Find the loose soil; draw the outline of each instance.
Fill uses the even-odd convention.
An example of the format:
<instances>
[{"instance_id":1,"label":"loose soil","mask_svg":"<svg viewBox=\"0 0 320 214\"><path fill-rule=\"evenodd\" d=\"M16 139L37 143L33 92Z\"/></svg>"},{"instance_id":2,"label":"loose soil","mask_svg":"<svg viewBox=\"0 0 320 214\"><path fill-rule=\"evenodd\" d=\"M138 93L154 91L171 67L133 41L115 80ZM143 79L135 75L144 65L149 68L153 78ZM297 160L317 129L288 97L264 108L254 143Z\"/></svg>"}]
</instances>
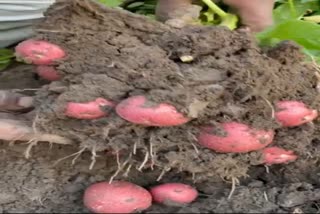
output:
<instances>
[{"instance_id":1,"label":"loose soil","mask_svg":"<svg viewBox=\"0 0 320 214\"><path fill-rule=\"evenodd\" d=\"M0 203L3 212L86 212L81 200L83 190L91 183L112 178L129 180L147 188L160 182L179 181L195 185L201 194L197 201L186 207L175 208L156 205L146 212L204 213L211 212L264 212L319 212L317 202L320 198L318 150L320 145L318 121L295 128L280 128L272 117L272 104L279 100L294 99L302 101L313 108L319 109L319 96L315 88L317 83L312 65L304 62L298 46L290 42L284 42L271 49L262 50L251 35L244 31L231 31L218 27L189 26L183 29L173 29L147 18L116 9L109 9L88 0L57 1L49 10L46 18L37 28L37 37L58 44L67 51L68 57L56 65L57 69L63 76L62 80L48 84L34 78L33 70L26 71L19 67L2 73L0 88L17 88L17 80L9 84L11 78L21 75L19 87L28 89L42 87L37 90L26 90L22 92L33 92L37 100L35 127L39 131L62 135L75 141L73 145L50 145L40 142L31 151L31 159L25 159L23 153L27 147L21 143L10 146L6 143L1 144L2 171ZM230 120L242 122L260 129L275 129L276 136L273 144L296 152L300 156L296 162L281 166L263 167L258 151L245 154L219 154L200 147L195 140L199 125L215 125ZM77 102L91 101L98 97L119 101L133 95L145 95L154 103L164 102L172 104L180 111L194 119L182 127L158 128L147 128L131 124L121 119L112 110L107 118L89 121L66 118L63 113L65 104L70 101ZM229 201L231 181L240 181ZM181 62L181 56L192 56L194 60L188 63Z\"/></svg>"}]
</instances>

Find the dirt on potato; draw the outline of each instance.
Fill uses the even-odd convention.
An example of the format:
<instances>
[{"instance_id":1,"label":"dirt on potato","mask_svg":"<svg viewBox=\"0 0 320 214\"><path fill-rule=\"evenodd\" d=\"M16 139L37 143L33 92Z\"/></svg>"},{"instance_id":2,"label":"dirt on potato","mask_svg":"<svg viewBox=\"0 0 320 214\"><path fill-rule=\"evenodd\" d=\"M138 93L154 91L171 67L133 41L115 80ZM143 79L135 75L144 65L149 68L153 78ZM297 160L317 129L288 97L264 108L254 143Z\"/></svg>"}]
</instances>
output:
<instances>
[{"instance_id":1,"label":"dirt on potato","mask_svg":"<svg viewBox=\"0 0 320 214\"><path fill-rule=\"evenodd\" d=\"M315 158L320 157L312 143L317 141L319 134L317 122L290 129L282 128L273 119L274 103L280 100L299 100L314 108L319 109L319 96L316 88L315 68L310 64L303 62L304 58L298 46L290 42L284 42L269 50L259 48L253 36L244 31L233 31L220 27L191 26L181 29L174 29L153 20L118 9L110 9L89 0L58 1L46 14L46 18L37 28L38 33L36 38L43 39L57 44L64 48L69 57L57 63L57 69L64 78L42 88L37 94L39 105L35 126L38 131L61 135L72 139L79 144L79 150L91 150L94 157L97 152L107 152L117 155L119 161L114 164L114 172L124 171L133 168L147 172L154 169L160 170L159 179L169 171L186 172L195 182L210 179L225 179L230 180L248 176L248 170L253 165L259 165L261 161L259 151L245 154L219 154L199 146L196 139L199 126L211 124L219 127L219 122L234 121L245 123L256 128L276 131L276 136L273 144L296 152L302 160L310 157ZM130 123L120 118L115 112L111 111L109 117L93 120L80 120L67 118L63 113L67 102L85 102L94 100L99 97L118 102L132 95L143 95L155 103L168 103L174 105L179 111L192 118L191 122L178 127L160 128L148 128ZM192 62L182 62L181 57L193 57Z\"/></svg>"}]
</instances>

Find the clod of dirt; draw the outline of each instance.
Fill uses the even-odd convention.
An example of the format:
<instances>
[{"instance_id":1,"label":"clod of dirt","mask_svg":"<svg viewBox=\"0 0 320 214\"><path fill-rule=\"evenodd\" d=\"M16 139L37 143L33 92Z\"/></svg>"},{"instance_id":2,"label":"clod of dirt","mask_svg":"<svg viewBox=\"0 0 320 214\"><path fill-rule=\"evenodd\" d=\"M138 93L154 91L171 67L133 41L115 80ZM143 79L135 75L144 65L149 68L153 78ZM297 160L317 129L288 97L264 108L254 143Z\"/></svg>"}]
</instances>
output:
<instances>
[{"instance_id":1,"label":"clod of dirt","mask_svg":"<svg viewBox=\"0 0 320 214\"><path fill-rule=\"evenodd\" d=\"M303 57L298 46L290 43L284 43L266 52L258 47L253 37L242 31L233 31L220 27L191 26L180 29L174 29L148 18L117 9L111 9L89 0L60 0L49 9L43 22L38 26L36 38L43 39L57 44L64 48L68 55L66 59L57 63L59 72L63 75L63 79L43 88L37 93L38 109L38 118L35 122L37 130L67 137L79 143L80 149L85 148L94 152L107 150L118 156L118 162L114 163L115 169L124 170L134 167L143 170L156 168L163 172L158 177L163 177L167 171L174 170L189 172L195 180L203 180L221 177L227 179L246 176L250 166L259 163L259 155L254 152L240 155L228 154L217 154L212 151L199 147L195 139L199 125L216 124L227 121L239 121L257 128L276 129L277 135L274 143L286 149L293 149L302 159L308 156L319 157L318 153L309 142L320 137L318 123L289 129L282 129L272 117L274 102L285 99L302 101L313 108L319 109L319 96L315 90L316 82L313 69L302 61ZM133 95L143 95L152 101L169 103L185 114L193 117L192 121L180 127L160 128L147 128L131 124L118 117L114 112L106 118L88 121L66 118L63 111L67 102L87 102L100 97L117 102ZM191 56L194 61L187 63L180 62L182 56Z\"/></svg>"}]
</instances>

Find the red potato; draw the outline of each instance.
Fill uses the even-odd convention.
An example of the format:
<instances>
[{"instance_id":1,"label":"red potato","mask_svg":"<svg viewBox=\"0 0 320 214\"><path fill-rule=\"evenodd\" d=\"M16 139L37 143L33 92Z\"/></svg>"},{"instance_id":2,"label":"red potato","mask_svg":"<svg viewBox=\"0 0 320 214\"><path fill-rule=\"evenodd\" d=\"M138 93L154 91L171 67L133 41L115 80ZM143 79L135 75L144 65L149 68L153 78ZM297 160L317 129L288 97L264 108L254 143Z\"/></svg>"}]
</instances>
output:
<instances>
[{"instance_id":1,"label":"red potato","mask_svg":"<svg viewBox=\"0 0 320 214\"><path fill-rule=\"evenodd\" d=\"M160 203L168 205L176 205L178 206L191 203L192 202L198 197L198 191L194 188L192 186L180 183L165 183L167 184L158 185L150 189L150 192L154 201L158 203Z\"/></svg>"},{"instance_id":2,"label":"red potato","mask_svg":"<svg viewBox=\"0 0 320 214\"><path fill-rule=\"evenodd\" d=\"M268 165L277 164L281 164L288 163L294 161L298 158L298 156L294 154L294 152L290 150L289 151L278 147L270 147L262 150L264 164Z\"/></svg>"},{"instance_id":3,"label":"red potato","mask_svg":"<svg viewBox=\"0 0 320 214\"><path fill-rule=\"evenodd\" d=\"M65 115L72 118L81 119L96 119L104 117L108 115L108 113L107 112L102 110L102 108L107 107L114 107L114 106L113 102L107 100L102 98L97 98L96 100L89 102L85 103L81 103L69 102L66 107L65 111Z\"/></svg>"},{"instance_id":4,"label":"red potato","mask_svg":"<svg viewBox=\"0 0 320 214\"><path fill-rule=\"evenodd\" d=\"M119 116L124 119L132 123L141 125L150 126L164 127L169 126L176 126L181 125L186 123L190 120L182 114L178 112L174 106L167 104L163 103L156 105L150 102L143 96L135 96L128 98L119 103L116 107L116 111Z\"/></svg>"},{"instance_id":5,"label":"red potato","mask_svg":"<svg viewBox=\"0 0 320 214\"><path fill-rule=\"evenodd\" d=\"M115 181L111 183L106 182L102 182L94 184L88 187L85 191L83 199L85 207L94 213L132 213L141 211L146 209L150 207L152 203L152 198L150 193L145 189L137 185L128 182L122 181Z\"/></svg>"},{"instance_id":6,"label":"red potato","mask_svg":"<svg viewBox=\"0 0 320 214\"><path fill-rule=\"evenodd\" d=\"M304 103L297 101L281 101L276 104L277 111L275 114L276 119L282 126L287 127L292 127L301 125L312 121L317 117L318 117L318 111L313 109L308 108Z\"/></svg>"},{"instance_id":7,"label":"red potato","mask_svg":"<svg viewBox=\"0 0 320 214\"><path fill-rule=\"evenodd\" d=\"M63 49L56 45L45 41L29 39L22 42L18 44L15 48L15 54L17 59L26 63L40 65L48 65L52 64L55 60L58 60L63 58L67 55Z\"/></svg>"},{"instance_id":8,"label":"red potato","mask_svg":"<svg viewBox=\"0 0 320 214\"><path fill-rule=\"evenodd\" d=\"M39 65L38 67L37 65L36 72L40 77L49 81L56 81L61 79L61 78L60 74L56 71L54 67L50 66L43 65Z\"/></svg>"},{"instance_id":9,"label":"red potato","mask_svg":"<svg viewBox=\"0 0 320 214\"><path fill-rule=\"evenodd\" d=\"M222 153L244 153L259 150L264 148L273 142L274 135L274 131L257 130L250 127L244 124L235 122L228 122L222 124L222 129L226 132L226 136L214 135L215 127L203 127L200 132L198 136L198 143L203 146L212 150Z\"/></svg>"}]
</instances>

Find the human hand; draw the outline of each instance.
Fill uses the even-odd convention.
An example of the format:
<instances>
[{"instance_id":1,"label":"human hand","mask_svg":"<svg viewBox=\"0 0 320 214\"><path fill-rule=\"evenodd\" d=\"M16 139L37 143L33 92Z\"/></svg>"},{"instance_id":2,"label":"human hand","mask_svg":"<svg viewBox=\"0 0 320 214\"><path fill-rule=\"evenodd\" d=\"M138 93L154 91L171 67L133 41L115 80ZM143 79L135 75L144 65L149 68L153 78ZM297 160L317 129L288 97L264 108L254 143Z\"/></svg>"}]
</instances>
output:
<instances>
[{"instance_id":1,"label":"human hand","mask_svg":"<svg viewBox=\"0 0 320 214\"><path fill-rule=\"evenodd\" d=\"M251 31L256 32L258 32L262 31L267 27L273 24L273 22L272 13L275 1L273 0L224 0L224 3L228 5L235 10L235 11L240 17L241 21L243 25L248 27Z\"/></svg>"},{"instance_id":2,"label":"human hand","mask_svg":"<svg viewBox=\"0 0 320 214\"><path fill-rule=\"evenodd\" d=\"M241 21L243 25L248 27L251 31L256 32L262 31L273 23L272 12L274 4L274 0L224 0L223 2L231 7L240 17ZM201 8L199 5L192 4L193 0L159 0L156 9L156 16L159 21L165 22L170 25L176 27L183 27L184 25L192 23L192 21L198 18L200 14Z\"/></svg>"},{"instance_id":3,"label":"human hand","mask_svg":"<svg viewBox=\"0 0 320 214\"><path fill-rule=\"evenodd\" d=\"M63 144L67 144L71 143L71 141L63 137L55 135L43 133L36 132L32 126L33 121L34 117L33 104L33 98L29 96L24 96L24 95L4 90L0 90L0 140L11 141L45 141L55 143Z\"/></svg>"}]
</instances>

